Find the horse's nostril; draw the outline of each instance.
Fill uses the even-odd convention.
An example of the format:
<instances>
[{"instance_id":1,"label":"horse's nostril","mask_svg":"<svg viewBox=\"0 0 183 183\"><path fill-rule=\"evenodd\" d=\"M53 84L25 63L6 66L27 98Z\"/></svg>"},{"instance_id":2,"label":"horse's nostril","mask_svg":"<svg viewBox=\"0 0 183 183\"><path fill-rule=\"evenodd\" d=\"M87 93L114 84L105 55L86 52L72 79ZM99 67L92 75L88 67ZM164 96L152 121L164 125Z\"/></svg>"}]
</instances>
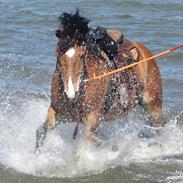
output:
<instances>
[{"instance_id":1,"label":"horse's nostril","mask_svg":"<svg viewBox=\"0 0 183 183\"><path fill-rule=\"evenodd\" d=\"M68 98L66 92L64 91L63 93L65 98Z\"/></svg>"},{"instance_id":2,"label":"horse's nostril","mask_svg":"<svg viewBox=\"0 0 183 183\"><path fill-rule=\"evenodd\" d=\"M70 96L65 90L63 93L65 99L70 100L74 99L75 98L75 94L74 96Z\"/></svg>"}]
</instances>

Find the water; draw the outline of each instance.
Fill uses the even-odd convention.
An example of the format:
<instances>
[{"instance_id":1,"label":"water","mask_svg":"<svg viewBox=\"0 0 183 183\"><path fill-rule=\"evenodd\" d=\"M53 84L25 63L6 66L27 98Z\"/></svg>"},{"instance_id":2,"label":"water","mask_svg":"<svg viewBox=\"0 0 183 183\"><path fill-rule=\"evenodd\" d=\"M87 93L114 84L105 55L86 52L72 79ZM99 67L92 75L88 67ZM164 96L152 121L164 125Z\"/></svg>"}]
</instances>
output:
<instances>
[{"instance_id":1,"label":"water","mask_svg":"<svg viewBox=\"0 0 183 183\"><path fill-rule=\"evenodd\" d=\"M73 11L79 7L82 14L86 16L91 20L90 25L94 27L101 25L107 27L121 30L128 39L141 41L155 53L160 52L183 43L183 34L182 30L183 20L182 12L183 6L182 0L172 1L151 1L139 0L125 1L117 0L111 1L98 0L86 1L82 0L74 1L46 1L5 0L0 2L0 109L0 183L25 183L90 182L166 182L170 183L177 182L183 182L183 95L183 50L179 50L162 58L158 59L163 83L163 94L164 102L163 109L167 124L164 129L162 136L154 136L154 129L145 124L142 110L137 108L124 118L112 124L103 124L99 134L98 142L94 145L85 144L81 139L84 129L82 125L76 141L71 140L75 124L60 124L57 129L49 133L44 146L39 154L34 154L35 130L44 121L50 101L50 87L51 79L55 66L55 47L56 43L55 32L58 24L57 17L64 11Z\"/></svg>"}]
</instances>

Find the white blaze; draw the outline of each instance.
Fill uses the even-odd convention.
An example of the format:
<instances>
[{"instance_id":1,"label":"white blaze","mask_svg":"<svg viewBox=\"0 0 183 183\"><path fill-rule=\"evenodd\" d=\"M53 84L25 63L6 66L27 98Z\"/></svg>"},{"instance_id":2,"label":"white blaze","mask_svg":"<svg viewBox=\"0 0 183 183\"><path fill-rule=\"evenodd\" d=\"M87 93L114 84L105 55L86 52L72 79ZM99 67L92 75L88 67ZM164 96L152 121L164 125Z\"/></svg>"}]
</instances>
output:
<instances>
[{"instance_id":1,"label":"white blaze","mask_svg":"<svg viewBox=\"0 0 183 183\"><path fill-rule=\"evenodd\" d=\"M79 91L80 81L80 74L77 81L76 89L77 93Z\"/></svg>"},{"instance_id":2,"label":"white blaze","mask_svg":"<svg viewBox=\"0 0 183 183\"><path fill-rule=\"evenodd\" d=\"M70 58L74 56L75 52L75 49L74 48L70 48L65 54Z\"/></svg>"},{"instance_id":3,"label":"white blaze","mask_svg":"<svg viewBox=\"0 0 183 183\"><path fill-rule=\"evenodd\" d=\"M75 92L73 83L71 79L71 75L68 82L68 91L66 92L68 97L72 99L75 97Z\"/></svg>"}]
</instances>

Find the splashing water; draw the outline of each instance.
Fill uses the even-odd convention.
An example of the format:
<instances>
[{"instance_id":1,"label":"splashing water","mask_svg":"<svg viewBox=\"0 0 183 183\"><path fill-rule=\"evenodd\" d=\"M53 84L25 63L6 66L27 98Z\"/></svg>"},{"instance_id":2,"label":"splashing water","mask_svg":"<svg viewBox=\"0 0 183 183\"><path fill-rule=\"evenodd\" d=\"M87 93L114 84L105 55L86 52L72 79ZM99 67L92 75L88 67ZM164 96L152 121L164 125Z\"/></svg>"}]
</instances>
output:
<instances>
[{"instance_id":1,"label":"splashing water","mask_svg":"<svg viewBox=\"0 0 183 183\"><path fill-rule=\"evenodd\" d=\"M37 101L33 100L31 101L27 101L16 111L4 111L2 107L0 110L0 125L1 129L0 134L0 160L1 164L15 169L18 171L39 176L60 177L64 177L83 176L87 174L97 174L111 168L119 166L128 166L130 163L135 162L161 161L163 159L173 158L177 155L181 156L183 152L183 132L179 125L183 111L172 118L163 130L162 135L158 136L154 135L156 131L147 125L145 125L142 119L132 112L126 117L121 120L111 124L105 122L102 126L99 133L97 142L94 144L90 144L83 141L82 136L84 133L84 129L82 125L80 125L80 132L75 142L72 138L72 135L75 124L60 124L57 128L50 132L48 134L44 144L39 153L34 154L35 140L35 131L44 121L49 103L42 100Z\"/></svg>"}]
</instances>

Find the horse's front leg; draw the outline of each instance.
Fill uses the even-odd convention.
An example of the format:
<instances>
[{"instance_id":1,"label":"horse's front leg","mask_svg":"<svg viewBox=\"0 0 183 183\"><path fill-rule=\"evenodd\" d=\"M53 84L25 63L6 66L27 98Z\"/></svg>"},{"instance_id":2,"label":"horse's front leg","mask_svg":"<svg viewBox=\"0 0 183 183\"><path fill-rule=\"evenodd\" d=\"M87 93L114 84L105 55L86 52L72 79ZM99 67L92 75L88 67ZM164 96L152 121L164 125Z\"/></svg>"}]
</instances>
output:
<instances>
[{"instance_id":1,"label":"horse's front leg","mask_svg":"<svg viewBox=\"0 0 183 183\"><path fill-rule=\"evenodd\" d=\"M58 105L58 98L62 92L63 91L59 91L59 89L62 89L61 81L60 77L61 79L60 67L59 62L57 62L55 71L54 72L52 80L51 89L51 105L48 110L46 121L37 129L36 134L36 149L42 146L44 140L49 129L53 129L55 127L56 123L56 113L52 107L57 107Z\"/></svg>"},{"instance_id":2,"label":"horse's front leg","mask_svg":"<svg viewBox=\"0 0 183 183\"><path fill-rule=\"evenodd\" d=\"M98 111L96 110L94 110L86 114L86 117L84 118L85 130L85 135L84 139L88 141L95 141L96 139L96 135L99 125L99 118Z\"/></svg>"},{"instance_id":3,"label":"horse's front leg","mask_svg":"<svg viewBox=\"0 0 183 183\"><path fill-rule=\"evenodd\" d=\"M48 131L52 129L56 126L56 114L52 107L49 107L46 120L37 130L36 133L36 149L43 145L44 140Z\"/></svg>"}]
</instances>

